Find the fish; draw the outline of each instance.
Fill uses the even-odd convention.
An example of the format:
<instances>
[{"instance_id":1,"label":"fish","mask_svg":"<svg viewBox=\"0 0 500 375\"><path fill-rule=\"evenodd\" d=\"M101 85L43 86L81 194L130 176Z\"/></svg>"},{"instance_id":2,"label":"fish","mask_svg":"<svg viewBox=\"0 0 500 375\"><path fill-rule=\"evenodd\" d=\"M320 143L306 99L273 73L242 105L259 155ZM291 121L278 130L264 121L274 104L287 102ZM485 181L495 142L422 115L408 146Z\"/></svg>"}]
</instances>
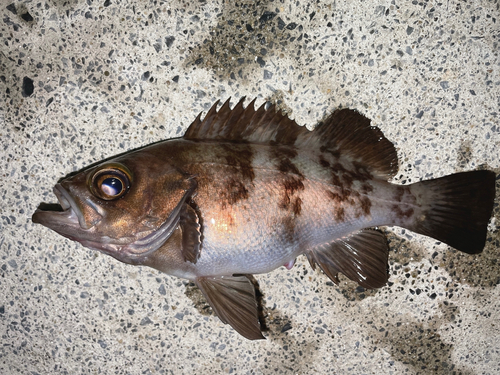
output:
<instances>
[{"instance_id":1,"label":"fish","mask_svg":"<svg viewBox=\"0 0 500 375\"><path fill-rule=\"evenodd\" d=\"M468 171L405 185L389 182L399 169L396 148L369 119L354 109L337 109L311 131L297 123L268 103L256 108L254 99L245 107L243 97L231 110L230 99L220 106L218 100L202 119L201 112L182 137L166 140L113 157L60 180L53 189L59 203L55 205L41 204L32 216L32 220L88 248L99 251L127 264L151 267L167 274L194 282L220 320L249 340L263 339L253 275L267 273L283 266L291 270L298 255L305 255L313 269L319 268L332 282L339 284L339 272L365 288L379 288L387 284L389 247L381 226L398 226L435 239L467 254L478 254L483 250L495 197L495 172L487 170Z\"/></svg>"}]
</instances>

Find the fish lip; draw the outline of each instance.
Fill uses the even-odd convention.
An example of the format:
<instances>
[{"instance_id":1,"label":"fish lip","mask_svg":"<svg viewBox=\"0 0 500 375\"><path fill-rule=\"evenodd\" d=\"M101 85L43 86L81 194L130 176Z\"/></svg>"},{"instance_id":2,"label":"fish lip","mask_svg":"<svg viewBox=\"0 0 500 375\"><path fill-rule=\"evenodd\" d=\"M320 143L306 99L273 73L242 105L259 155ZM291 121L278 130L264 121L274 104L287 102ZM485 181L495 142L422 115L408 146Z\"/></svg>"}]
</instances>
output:
<instances>
[{"instance_id":1,"label":"fish lip","mask_svg":"<svg viewBox=\"0 0 500 375\"><path fill-rule=\"evenodd\" d=\"M65 211L69 210L73 212L76 216L78 220L79 224L82 229L87 229L91 228L87 224L83 215L82 211L79 207L74 199L66 189L59 183L54 186L53 191L57 198L61 206Z\"/></svg>"},{"instance_id":2,"label":"fish lip","mask_svg":"<svg viewBox=\"0 0 500 375\"><path fill-rule=\"evenodd\" d=\"M61 211L47 210L41 209L39 206L31 218L34 223L39 223L48 227L60 233L68 231L61 230L64 225L72 228L89 229L82 212L75 201L67 190L59 183L54 186L53 191L62 210Z\"/></svg>"}]
</instances>

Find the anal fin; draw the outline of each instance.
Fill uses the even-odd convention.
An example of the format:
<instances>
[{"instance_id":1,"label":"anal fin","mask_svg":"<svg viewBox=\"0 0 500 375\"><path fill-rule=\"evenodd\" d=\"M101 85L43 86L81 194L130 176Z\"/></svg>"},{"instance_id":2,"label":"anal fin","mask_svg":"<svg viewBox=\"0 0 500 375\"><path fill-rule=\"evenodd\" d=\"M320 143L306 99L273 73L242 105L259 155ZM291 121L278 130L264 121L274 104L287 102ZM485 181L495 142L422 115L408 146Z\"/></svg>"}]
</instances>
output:
<instances>
[{"instance_id":1,"label":"anal fin","mask_svg":"<svg viewBox=\"0 0 500 375\"><path fill-rule=\"evenodd\" d=\"M338 273L341 272L350 279L362 286L369 289L378 288L386 284L388 277L387 266L388 268L388 245L384 234L376 230L370 229L363 229L347 237L338 239L329 243L323 244L305 253L313 269L318 265L322 270L334 283L339 284Z\"/></svg>"},{"instance_id":2,"label":"anal fin","mask_svg":"<svg viewBox=\"0 0 500 375\"><path fill-rule=\"evenodd\" d=\"M195 280L195 282L203 294L214 311L223 323L231 325L236 331L249 340L256 340L266 338L262 335L259 321L258 308L255 292L255 288L249 277L243 275L239 276L201 277Z\"/></svg>"}]
</instances>

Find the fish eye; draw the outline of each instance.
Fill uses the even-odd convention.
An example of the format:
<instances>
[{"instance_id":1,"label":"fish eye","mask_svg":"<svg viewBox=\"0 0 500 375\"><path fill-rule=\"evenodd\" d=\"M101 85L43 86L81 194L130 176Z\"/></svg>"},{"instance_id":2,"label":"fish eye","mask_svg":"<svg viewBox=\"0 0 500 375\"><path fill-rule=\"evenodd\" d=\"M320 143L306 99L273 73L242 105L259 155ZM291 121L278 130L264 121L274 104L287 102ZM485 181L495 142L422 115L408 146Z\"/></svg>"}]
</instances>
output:
<instances>
[{"instance_id":1,"label":"fish eye","mask_svg":"<svg viewBox=\"0 0 500 375\"><path fill-rule=\"evenodd\" d=\"M93 194L99 198L106 200L115 200L125 195L129 189L131 184L131 175L127 168L120 164L115 163L113 164L104 166L95 171L90 180L90 187Z\"/></svg>"}]
</instances>

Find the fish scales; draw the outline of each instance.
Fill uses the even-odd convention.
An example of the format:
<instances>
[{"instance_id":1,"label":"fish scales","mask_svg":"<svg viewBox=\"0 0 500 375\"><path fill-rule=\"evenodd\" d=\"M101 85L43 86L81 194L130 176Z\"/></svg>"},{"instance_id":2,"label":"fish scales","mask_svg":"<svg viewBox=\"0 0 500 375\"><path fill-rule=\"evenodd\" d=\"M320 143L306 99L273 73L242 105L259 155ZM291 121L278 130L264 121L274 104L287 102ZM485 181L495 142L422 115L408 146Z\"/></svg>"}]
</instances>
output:
<instances>
[{"instance_id":1,"label":"fish scales","mask_svg":"<svg viewBox=\"0 0 500 375\"><path fill-rule=\"evenodd\" d=\"M305 254L313 268L319 267L332 281L338 283L338 274L342 273L366 288L380 287L388 281L388 247L384 234L375 228L384 225L396 225L433 237L467 253L478 253L483 249L495 194L495 174L489 170L466 172L404 186L387 182L397 171L397 155L394 147L368 119L357 112L346 109L337 111L310 132L273 108L254 108L254 101L244 108L243 99L231 110L228 99L218 111L216 102L202 121L200 114L181 139L168 140L110 159L63 180L53 188L61 206L59 211L44 210L42 205L33 215L33 222L42 224L71 239L130 264L149 266L175 276L190 279L196 283L220 319L248 339L262 339L254 283L250 275L269 272L283 265L291 269L297 256Z\"/></svg>"},{"instance_id":2,"label":"fish scales","mask_svg":"<svg viewBox=\"0 0 500 375\"><path fill-rule=\"evenodd\" d=\"M389 208L401 205L401 210L405 209L396 188L383 181L369 182L374 178L358 166L344 167L339 171L340 160L335 157L293 148L277 153L275 147L265 145L209 144L205 145L195 145L197 155L203 147L204 160L188 165L177 165L182 169L199 176L197 194L194 200L199 208L203 222L202 231L205 240L210 247L204 246L197 264L198 275L185 275L189 277L211 275L216 270L229 275L235 273L265 273L293 259L305 248L313 248L332 236L341 237L365 227L386 224L399 225L398 217L390 214ZM320 160L332 160L333 170L320 164ZM253 155L243 162L233 155ZM349 165L349 160L343 160L342 165Z\"/></svg>"}]
</instances>

